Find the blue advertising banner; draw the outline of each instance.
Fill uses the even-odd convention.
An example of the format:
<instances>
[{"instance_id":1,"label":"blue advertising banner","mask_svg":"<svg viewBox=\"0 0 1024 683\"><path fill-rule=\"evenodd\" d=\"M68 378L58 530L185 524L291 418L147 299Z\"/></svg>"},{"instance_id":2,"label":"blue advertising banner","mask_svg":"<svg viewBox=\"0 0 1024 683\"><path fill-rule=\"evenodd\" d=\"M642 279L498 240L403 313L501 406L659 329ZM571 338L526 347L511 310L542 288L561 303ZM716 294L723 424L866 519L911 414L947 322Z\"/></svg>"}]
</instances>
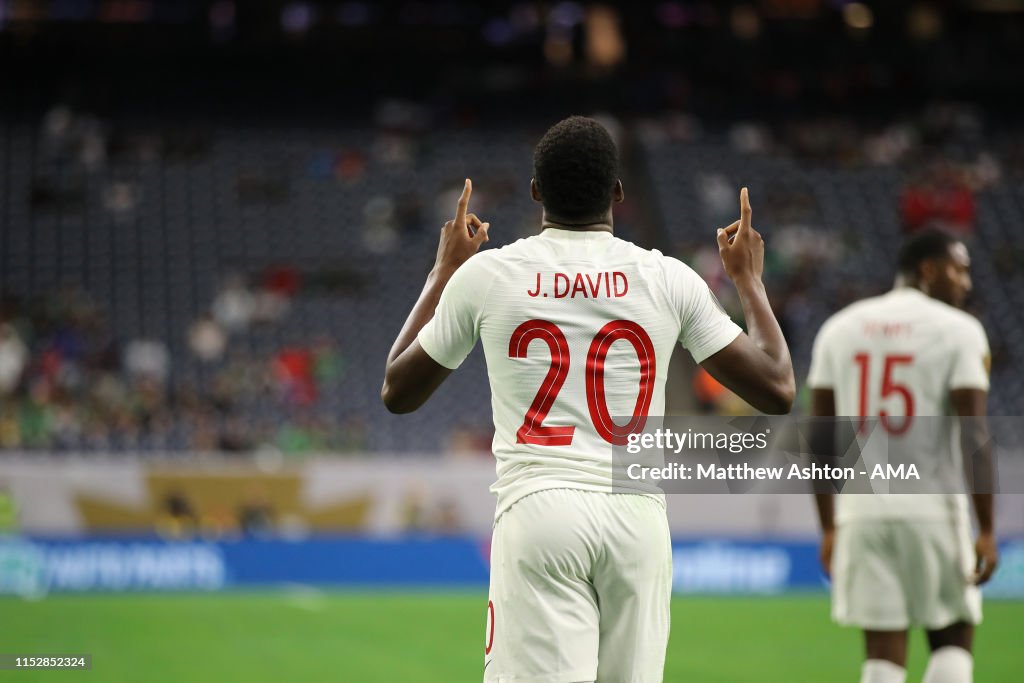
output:
<instances>
[{"instance_id":1,"label":"blue advertising banner","mask_svg":"<svg viewBox=\"0 0 1024 683\"><path fill-rule=\"evenodd\" d=\"M256 539L205 541L172 541L151 537L28 538L0 537L0 593L29 596L68 591L200 591L296 584L324 587L380 586L385 587L484 587L488 581L488 541L463 537L410 537L386 540L355 537L316 537L304 540ZM775 594L790 591L824 591L828 586L820 570L815 541L757 541L710 539L687 539L674 542L674 589L677 593L742 594ZM1000 570L984 592L991 597L1024 598L1024 538L1003 543Z\"/></svg>"},{"instance_id":2,"label":"blue advertising banner","mask_svg":"<svg viewBox=\"0 0 1024 683\"><path fill-rule=\"evenodd\" d=\"M819 567L817 544L805 541L797 542L746 541L709 539L673 543L673 590L678 593L749 594L770 594L793 590L824 590L827 584Z\"/></svg>"}]
</instances>

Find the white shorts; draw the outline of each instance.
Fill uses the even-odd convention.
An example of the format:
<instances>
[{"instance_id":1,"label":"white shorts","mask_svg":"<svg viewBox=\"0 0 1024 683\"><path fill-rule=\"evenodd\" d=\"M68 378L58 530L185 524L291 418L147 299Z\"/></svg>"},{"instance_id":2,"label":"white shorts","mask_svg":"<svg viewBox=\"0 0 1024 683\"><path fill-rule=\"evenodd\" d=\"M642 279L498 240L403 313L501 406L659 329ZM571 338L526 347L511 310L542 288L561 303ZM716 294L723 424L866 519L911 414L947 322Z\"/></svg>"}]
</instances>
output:
<instances>
[{"instance_id":1,"label":"white shorts","mask_svg":"<svg viewBox=\"0 0 1024 683\"><path fill-rule=\"evenodd\" d=\"M971 580L975 562L968 521L895 520L887 519L844 522L837 526L832 566L832 617L838 623L867 630L904 630L914 626L932 630L941 629L960 621L976 624L981 622L981 593Z\"/></svg>"},{"instance_id":2,"label":"white shorts","mask_svg":"<svg viewBox=\"0 0 1024 683\"><path fill-rule=\"evenodd\" d=\"M659 683L662 679L669 632L672 567L671 543L664 505L654 497L632 494L617 494L553 488L528 495L504 512L495 524L491 549L491 573L485 644L484 680L488 683L578 683L598 680L602 683Z\"/></svg>"}]
</instances>

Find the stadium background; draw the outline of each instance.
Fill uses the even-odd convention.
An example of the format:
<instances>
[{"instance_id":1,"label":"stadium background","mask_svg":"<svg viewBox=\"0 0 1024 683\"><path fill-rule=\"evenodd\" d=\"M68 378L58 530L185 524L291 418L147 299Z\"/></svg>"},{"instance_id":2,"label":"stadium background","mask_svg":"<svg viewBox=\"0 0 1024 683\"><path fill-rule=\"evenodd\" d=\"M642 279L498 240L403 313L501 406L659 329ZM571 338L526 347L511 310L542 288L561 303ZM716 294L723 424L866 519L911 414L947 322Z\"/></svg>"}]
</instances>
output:
<instances>
[{"instance_id":1,"label":"stadium background","mask_svg":"<svg viewBox=\"0 0 1024 683\"><path fill-rule=\"evenodd\" d=\"M749 185L757 224L769 246L766 280L803 380L816 327L839 306L890 286L896 246L907 232L935 223L963 234L974 254L974 311L984 322L993 347L992 414L1019 417L1024 400L1020 342L1024 334L1024 129L1013 99L1023 86L1024 3L1011 0L861 3L818 0L635 3L271 2L124 0L0 0L0 594L0 652L94 654L94 680L461 680L479 677L485 628L487 537L492 514L489 400L480 350L416 415L390 416L377 399L384 355L417 295L464 176L474 179L473 210L493 223L492 246L535 232L540 211L527 195L532 146L548 125L573 112L600 117L620 143L627 200L616 213L617 234L684 259L708 280L728 310L739 313L717 259L712 230L734 219L736 187ZM674 624L666 681L854 680L860 658L856 634L829 626L811 500L792 496L696 496L669 501L676 553ZM998 508L1004 555L978 642L978 681L1011 681L1020 674L1016 641L1024 593L1024 500L1004 495ZM742 414L747 408L700 373L680 354L669 387L669 411ZM914 641L914 667L920 672L923 642Z\"/></svg>"}]
</instances>

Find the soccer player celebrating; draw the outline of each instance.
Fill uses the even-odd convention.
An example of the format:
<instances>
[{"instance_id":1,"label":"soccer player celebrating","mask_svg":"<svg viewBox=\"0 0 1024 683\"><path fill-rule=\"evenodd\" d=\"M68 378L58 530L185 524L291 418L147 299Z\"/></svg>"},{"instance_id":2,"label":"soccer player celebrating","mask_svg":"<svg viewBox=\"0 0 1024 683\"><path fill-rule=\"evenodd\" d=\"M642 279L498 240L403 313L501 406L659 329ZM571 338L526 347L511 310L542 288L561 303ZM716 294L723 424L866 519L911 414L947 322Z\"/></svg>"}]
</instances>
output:
<instances>
[{"instance_id":1,"label":"soccer player celebrating","mask_svg":"<svg viewBox=\"0 0 1024 683\"><path fill-rule=\"evenodd\" d=\"M997 563L997 547L993 532L991 454L986 422L989 352L985 331L975 318L959 309L971 287L966 245L941 232L926 232L909 238L899 253L897 284L889 293L855 303L827 320L814 342L808 385L812 391L812 415L874 417L892 444L912 439L905 449L934 472L944 465L959 473L958 463L974 476L974 504L979 531L972 553L967 495L959 494L821 495L816 496L823 530L821 561L832 579L832 617L839 623L864 629L866 652L861 683L902 683L906 678L905 665L908 627L925 627L931 652L923 683L966 683L972 680L973 662L971 652L974 625L981 620L979 584L989 580ZM934 418L951 413L961 416L960 449L969 462L957 463L960 455L953 446L953 422ZM915 430L914 420L933 415Z\"/></svg>"},{"instance_id":2,"label":"soccer player celebrating","mask_svg":"<svg viewBox=\"0 0 1024 683\"><path fill-rule=\"evenodd\" d=\"M722 261L739 292L750 335L743 333L720 308L705 282L681 262L614 237L612 204L623 200L616 147L607 131L591 118L571 117L551 127L535 148L532 197L543 204L542 232L503 248L477 253L488 237L489 224L468 211L472 187L468 178L454 217L443 226L434 269L389 354L381 398L393 413L417 409L482 338L491 388L497 477L484 669L486 681L548 683L661 681L668 635L672 570L670 540L663 498L612 479L612 448L644 425L648 415L662 415L669 357L679 341L709 373L761 411L785 414L791 407L795 385L789 352L761 283L764 245L753 227L746 189L740 193L741 219L717 233Z\"/></svg>"}]
</instances>

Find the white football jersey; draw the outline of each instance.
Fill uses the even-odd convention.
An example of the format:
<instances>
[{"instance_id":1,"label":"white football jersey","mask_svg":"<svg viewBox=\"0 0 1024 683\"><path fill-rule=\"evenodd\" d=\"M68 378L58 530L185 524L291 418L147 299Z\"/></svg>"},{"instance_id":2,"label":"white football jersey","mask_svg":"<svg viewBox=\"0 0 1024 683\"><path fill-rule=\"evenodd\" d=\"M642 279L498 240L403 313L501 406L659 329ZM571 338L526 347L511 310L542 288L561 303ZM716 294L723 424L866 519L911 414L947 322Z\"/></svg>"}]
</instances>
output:
<instances>
[{"instance_id":1,"label":"white football jersey","mask_svg":"<svg viewBox=\"0 0 1024 683\"><path fill-rule=\"evenodd\" d=\"M898 287L883 295L856 302L829 318L820 330L814 343L808 384L811 389L833 389L837 416L879 418L874 432L882 441L882 448L899 448L902 460L915 463L922 478L962 476L957 431L954 420L919 420L915 418L951 415L950 391L956 389L989 390L987 335L978 320L967 313L935 299L912 287ZM959 515L968 512L965 495L888 495L840 495L837 500L836 519L899 517L949 518L951 511Z\"/></svg>"},{"instance_id":2,"label":"white football jersey","mask_svg":"<svg viewBox=\"0 0 1024 683\"><path fill-rule=\"evenodd\" d=\"M582 232L549 228L502 248L478 253L457 270L443 291L434 316L418 335L419 344L438 363L450 369L458 368L480 337L483 343L491 389L497 480L490 490L498 496L496 516L525 495L552 487L612 492L612 444L624 444L629 433L641 429L647 417L664 415L664 392L670 356L679 341L699 363L731 343L742 330L724 313L705 282L684 263L602 232ZM625 481L615 481L614 491L626 491Z\"/></svg>"}]
</instances>

